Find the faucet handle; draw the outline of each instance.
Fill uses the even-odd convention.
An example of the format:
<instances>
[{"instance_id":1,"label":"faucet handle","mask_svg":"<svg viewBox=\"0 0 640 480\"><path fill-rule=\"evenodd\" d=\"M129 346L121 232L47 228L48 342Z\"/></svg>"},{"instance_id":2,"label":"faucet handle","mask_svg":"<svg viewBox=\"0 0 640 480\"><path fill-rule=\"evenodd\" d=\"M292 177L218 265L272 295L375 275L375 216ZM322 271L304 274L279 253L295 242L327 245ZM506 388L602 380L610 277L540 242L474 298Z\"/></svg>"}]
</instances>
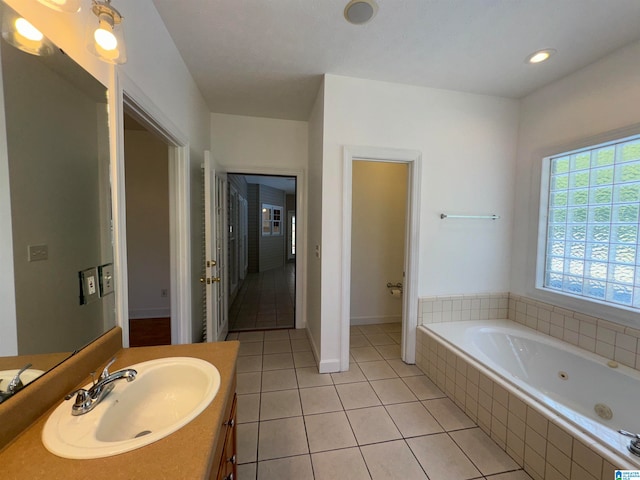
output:
<instances>
[{"instance_id":1,"label":"faucet handle","mask_svg":"<svg viewBox=\"0 0 640 480\"><path fill-rule=\"evenodd\" d=\"M11 381L7 387L7 392L12 394L24 387L20 377L26 370L32 367L32 363L29 363L22 368L21 368Z\"/></svg>"},{"instance_id":2,"label":"faucet handle","mask_svg":"<svg viewBox=\"0 0 640 480\"><path fill-rule=\"evenodd\" d=\"M82 412L86 411L86 409L91 407L92 399L91 399L88 391L82 388L80 388L64 396L66 400L70 400L75 394L76 396L72 409L72 415L78 415L77 411L78 412Z\"/></svg>"},{"instance_id":3,"label":"faucet handle","mask_svg":"<svg viewBox=\"0 0 640 480\"><path fill-rule=\"evenodd\" d=\"M106 379L110 374L109 371L109 367L116 361L116 357L114 356L107 364L104 368L98 380L99 381ZM92 372L93 381L94 385L97 383L94 376L96 372Z\"/></svg>"},{"instance_id":4,"label":"faucet handle","mask_svg":"<svg viewBox=\"0 0 640 480\"><path fill-rule=\"evenodd\" d=\"M625 430L620 429L622 430L618 430L618 434L619 433L623 435L637 439L640 439L640 434L633 433Z\"/></svg>"}]
</instances>

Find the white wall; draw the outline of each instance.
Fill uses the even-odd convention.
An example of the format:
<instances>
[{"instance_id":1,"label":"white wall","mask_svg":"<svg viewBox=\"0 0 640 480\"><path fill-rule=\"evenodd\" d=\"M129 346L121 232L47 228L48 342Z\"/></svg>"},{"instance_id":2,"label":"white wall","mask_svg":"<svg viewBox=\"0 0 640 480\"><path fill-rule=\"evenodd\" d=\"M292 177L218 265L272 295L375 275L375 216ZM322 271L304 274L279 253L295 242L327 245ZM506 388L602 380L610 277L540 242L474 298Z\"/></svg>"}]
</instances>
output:
<instances>
[{"instance_id":1,"label":"white wall","mask_svg":"<svg viewBox=\"0 0 640 480\"><path fill-rule=\"evenodd\" d=\"M316 246L320 248L322 241L322 178L323 156L324 114L324 79L318 92L308 123L308 136L309 140L308 155L309 162L308 177L308 215L310 220L308 224L306 245L307 249L306 263L306 296L307 300L306 317L307 329L317 362L321 360L322 337L321 296L321 251L316 253ZM320 365L320 371L324 373L323 365ZM302 244L303 240L300 240L297 244Z\"/></svg>"},{"instance_id":2,"label":"white wall","mask_svg":"<svg viewBox=\"0 0 640 480\"><path fill-rule=\"evenodd\" d=\"M230 172L255 168L257 173L261 173L263 169L268 168L277 173L278 169L289 170L302 170L307 168L307 122L253 117L212 113L211 118L211 150L214 157Z\"/></svg>"},{"instance_id":3,"label":"white wall","mask_svg":"<svg viewBox=\"0 0 640 480\"><path fill-rule=\"evenodd\" d=\"M129 318L153 318L170 316L170 297L161 297L161 290L170 288L169 195L168 147L154 135L146 131L132 130L125 130L125 158L127 205L127 230L129 313Z\"/></svg>"},{"instance_id":4,"label":"white wall","mask_svg":"<svg viewBox=\"0 0 640 480\"><path fill-rule=\"evenodd\" d=\"M379 82L326 74L324 98L324 134L322 174L322 360L338 364L340 356L340 327L342 285L341 280L342 150L344 145L360 145L414 149L422 152L421 204L418 296L507 291L509 284L511 239L518 110L517 100ZM500 214L501 220L440 220L439 213Z\"/></svg>"},{"instance_id":5,"label":"white wall","mask_svg":"<svg viewBox=\"0 0 640 480\"><path fill-rule=\"evenodd\" d=\"M353 161L352 178L351 294L350 300L351 324L363 324L397 322L402 320L402 297L393 297L387 283L397 283L403 281L406 220L408 165L401 163Z\"/></svg>"},{"instance_id":6,"label":"white wall","mask_svg":"<svg viewBox=\"0 0 640 480\"><path fill-rule=\"evenodd\" d=\"M621 134L612 131L640 124L640 63L640 41L618 51L583 69L533 93L523 99L522 103L517 161L514 236L511 275L511 291L516 293L590 314L625 323L633 322L637 325L637 314L536 290L535 285L539 195L541 161L544 156L591 144L634 131L640 134L640 125Z\"/></svg>"},{"instance_id":7,"label":"white wall","mask_svg":"<svg viewBox=\"0 0 640 480\"><path fill-rule=\"evenodd\" d=\"M129 85L135 85L135 92L128 92L134 99L153 106L154 111L171 122L188 141L190 148L191 184L191 264L190 274L192 286L198 284L202 254L202 230L200 214L202 182L200 168L204 157L202 153L210 147L210 113L206 104L151 0L115 1L114 6L123 14L128 56L128 61L125 65L114 68L92 56L85 48L84 36L88 12L91 4L91 0L83 0L81 13L75 14L64 14L56 12L33 0L7 0L8 4L24 16L77 62L109 88L112 98L118 98L117 74L124 74ZM200 322L202 299L201 289L192 287L192 314L194 337L198 337L197 326ZM115 152L122 152L123 139L120 132L112 131L112 147Z\"/></svg>"}]
</instances>

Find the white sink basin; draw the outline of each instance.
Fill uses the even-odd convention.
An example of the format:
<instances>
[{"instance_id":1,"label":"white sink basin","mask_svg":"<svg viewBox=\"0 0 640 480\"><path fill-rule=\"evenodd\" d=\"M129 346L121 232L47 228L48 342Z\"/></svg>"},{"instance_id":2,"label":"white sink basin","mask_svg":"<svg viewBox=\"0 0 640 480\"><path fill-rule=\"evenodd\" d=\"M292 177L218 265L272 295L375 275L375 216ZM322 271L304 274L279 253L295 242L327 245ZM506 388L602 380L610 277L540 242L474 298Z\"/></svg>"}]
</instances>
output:
<instances>
[{"instance_id":1,"label":"white sink basin","mask_svg":"<svg viewBox=\"0 0 640 480\"><path fill-rule=\"evenodd\" d=\"M203 411L216 396L220 385L220 375L216 367L206 361L189 357L173 357L149 361L129 366L139 372L133 382L116 381L114 390L90 412L79 416L71 416L71 408L75 400L64 401L49 417L43 430L42 439L45 446L49 451L64 458L79 459L101 458L122 453L145 446L169 435L188 423Z\"/></svg>"},{"instance_id":2,"label":"white sink basin","mask_svg":"<svg viewBox=\"0 0 640 480\"><path fill-rule=\"evenodd\" d=\"M4 370L0 371L0 391L6 391L12 379L17 375L20 370L18 369L11 369L9 370ZM27 369L21 373L20 378L23 384L26 385L40 376L46 372L38 369Z\"/></svg>"}]
</instances>

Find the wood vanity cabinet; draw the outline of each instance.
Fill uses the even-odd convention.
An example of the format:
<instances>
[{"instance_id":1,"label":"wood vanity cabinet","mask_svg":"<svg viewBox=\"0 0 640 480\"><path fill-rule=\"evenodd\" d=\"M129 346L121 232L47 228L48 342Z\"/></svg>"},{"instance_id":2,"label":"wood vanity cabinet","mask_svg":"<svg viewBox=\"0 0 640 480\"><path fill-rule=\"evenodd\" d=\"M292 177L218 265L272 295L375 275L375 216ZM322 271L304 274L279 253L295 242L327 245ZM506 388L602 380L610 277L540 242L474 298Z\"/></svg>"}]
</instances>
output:
<instances>
[{"instance_id":1,"label":"wood vanity cabinet","mask_svg":"<svg viewBox=\"0 0 640 480\"><path fill-rule=\"evenodd\" d=\"M216 454L214 457L214 467L218 458L218 469L212 468L210 476L210 480L237 480L236 453L236 411L237 399L234 392L232 400L228 401L225 411L224 421L220 428L219 441L216 447Z\"/></svg>"}]
</instances>

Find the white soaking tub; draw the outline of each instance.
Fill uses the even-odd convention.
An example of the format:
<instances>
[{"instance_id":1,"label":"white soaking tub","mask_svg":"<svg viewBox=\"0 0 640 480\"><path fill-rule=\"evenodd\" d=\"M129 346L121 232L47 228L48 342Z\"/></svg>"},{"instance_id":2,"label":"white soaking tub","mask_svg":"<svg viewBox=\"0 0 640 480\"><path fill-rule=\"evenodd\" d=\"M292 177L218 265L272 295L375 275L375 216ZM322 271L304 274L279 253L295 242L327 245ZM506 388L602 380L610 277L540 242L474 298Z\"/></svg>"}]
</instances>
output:
<instances>
[{"instance_id":1,"label":"white soaking tub","mask_svg":"<svg viewBox=\"0 0 640 480\"><path fill-rule=\"evenodd\" d=\"M630 439L618 433L619 428L640 434L640 372L531 329L509 320L484 320L430 324L419 327L432 334L446 346L459 355L477 363L479 368L484 367L496 376L502 385L529 403L558 417L582 434L575 436L585 443L596 444L603 453L610 452L610 458L623 459L640 470L640 457L631 454L627 448ZM591 440L579 438L585 435Z\"/></svg>"}]
</instances>

